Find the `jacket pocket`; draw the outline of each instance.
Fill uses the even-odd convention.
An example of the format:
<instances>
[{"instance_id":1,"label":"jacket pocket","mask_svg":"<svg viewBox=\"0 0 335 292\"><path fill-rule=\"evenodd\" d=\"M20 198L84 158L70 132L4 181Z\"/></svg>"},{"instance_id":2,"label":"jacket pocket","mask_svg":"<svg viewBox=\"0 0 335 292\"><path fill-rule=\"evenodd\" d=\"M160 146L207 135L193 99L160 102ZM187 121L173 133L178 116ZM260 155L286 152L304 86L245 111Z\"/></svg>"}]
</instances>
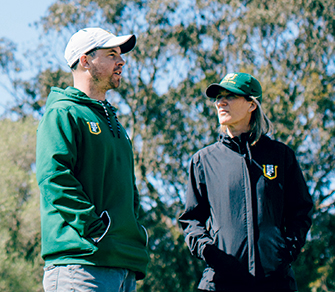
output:
<instances>
[{"instance_id":1,"label":"jacket pocket","mask_svg":"<svg viewBox=\"0 0 335 292\"><path fill-rule=\"evenodd\" d=\"M109 230L111 225L111 219L107 211L105 209L100 215L101 220L103 221L106 226L106 228L104 232L100 237L96 238L91 238L95 244L96 244L102 240L105 237Z\"/></svg>"},{"instance_id":2,"label":"jacket pocket","mask_svg":"<svg viewBox=\"0 0 335 292\"><path fill-rule=\"evenodd\" d=\"M280 230L276 227L269 228L263 228L260 233L258 244L260 259L265 275L270 275L274 273L278 273L285 274L289 267L289 262L288 258L289 254L285 240L282 236Z\"/></svg>"},{"instance_id":3,"label":"jacket pocket","mask_svg":"<svg viewBox=\"0 0 335 292\"><path fill-rule=\"evenodd\" d=\"M148 245L149 238L147 230L142 224L141 226L145 233L145 238L146 238L145 242L145 246L149 246Z\"/></svg>"}]
</instances>

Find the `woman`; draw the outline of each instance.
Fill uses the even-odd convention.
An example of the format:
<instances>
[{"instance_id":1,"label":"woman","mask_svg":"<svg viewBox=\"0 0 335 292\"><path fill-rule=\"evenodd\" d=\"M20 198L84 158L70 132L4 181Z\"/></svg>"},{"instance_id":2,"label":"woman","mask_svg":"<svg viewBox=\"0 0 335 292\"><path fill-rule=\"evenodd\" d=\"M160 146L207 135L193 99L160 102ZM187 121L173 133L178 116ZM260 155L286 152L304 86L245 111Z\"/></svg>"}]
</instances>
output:
<instances>
[{"instance_id":1,"label":"woman","mask_svg":"<svg viewBox=\"0 0 335 292\"><path fill-rule=\"evenodd\" d=\"M223 132L219 141L198 151L192 158L190 168L185 211L179 219L184 230L186 242L192 254L208 263L198 287L200 291L293 291L298 290L290 264L297 256L305 242L306 235L310 227L313 204L304 179L294 153L289 147L266 136L271 128L271 123L261 109L262 91L260 83L250 74L242 73L230 73L225 76L219 84L211 84L205 92L208 97L214 99L221 128Z\"/></svg>"}]
</instances>

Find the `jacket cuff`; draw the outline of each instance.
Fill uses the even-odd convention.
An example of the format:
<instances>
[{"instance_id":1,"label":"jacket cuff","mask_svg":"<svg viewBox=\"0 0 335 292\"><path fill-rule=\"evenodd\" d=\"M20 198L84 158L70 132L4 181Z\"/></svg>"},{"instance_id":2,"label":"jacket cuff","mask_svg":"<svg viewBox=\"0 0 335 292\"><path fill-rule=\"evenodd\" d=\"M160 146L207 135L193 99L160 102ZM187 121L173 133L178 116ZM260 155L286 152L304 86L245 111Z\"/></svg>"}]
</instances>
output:
<instances>
[{"instance_id":1,"label":"jacket cuff","mask_svg":"<svg viewBox=\"0 0 335 292\"><path fill-rule=\"evenodd\" d=\"M207 244L204 249L203 252L203 256L206 262L209 266L214 267L216 260L217 262L218 253L218 249L215 245L209 244Z\"/></svg>"}]
</instances>

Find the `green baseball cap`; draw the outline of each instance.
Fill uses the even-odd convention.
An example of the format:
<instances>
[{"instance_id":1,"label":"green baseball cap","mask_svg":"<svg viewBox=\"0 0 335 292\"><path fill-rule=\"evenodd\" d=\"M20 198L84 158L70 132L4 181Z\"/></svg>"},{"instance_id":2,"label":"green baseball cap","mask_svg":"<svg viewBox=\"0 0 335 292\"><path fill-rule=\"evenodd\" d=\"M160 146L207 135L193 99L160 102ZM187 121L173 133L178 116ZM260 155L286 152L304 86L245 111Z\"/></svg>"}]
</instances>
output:
<instances>
[{"instance_id":1,"label":"green baseball cap","mask_svg":"<svg viewBox=\"0 0 335 292\"><path fill-rule=\"evenodd\" d=\"M206 95L211 98L216 98L220 91L220 90L225 89L238 95L247 96L251 96L257 99L261 104L262 98L262 89L260 84L258 80L251 75L246 73L240 73L229 73L223 78L219 84L216 83L210 84L206 90Z\"/></svg>"}]
</instances>

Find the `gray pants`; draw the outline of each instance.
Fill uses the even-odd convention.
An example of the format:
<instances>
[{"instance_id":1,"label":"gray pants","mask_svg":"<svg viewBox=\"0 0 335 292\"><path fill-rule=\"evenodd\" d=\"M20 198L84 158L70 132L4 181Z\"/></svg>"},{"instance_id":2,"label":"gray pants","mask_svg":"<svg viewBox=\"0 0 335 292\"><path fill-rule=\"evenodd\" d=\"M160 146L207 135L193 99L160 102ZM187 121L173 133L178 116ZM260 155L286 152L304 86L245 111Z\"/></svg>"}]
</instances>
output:
<instances>
[{"instance_id":1,"label":"gray pants","mask_svg":"<svg viewBox=\"0 0 335 292\"><path fill-rule=\"evenodd\" d=\"M92 266L72 265L66 265L64 266L49 266L44 269L43 286L45 292L124 292L136 292L136 285L135 274L129 270L117 268L108 268Z\"/></svg>"}]
</instances>

